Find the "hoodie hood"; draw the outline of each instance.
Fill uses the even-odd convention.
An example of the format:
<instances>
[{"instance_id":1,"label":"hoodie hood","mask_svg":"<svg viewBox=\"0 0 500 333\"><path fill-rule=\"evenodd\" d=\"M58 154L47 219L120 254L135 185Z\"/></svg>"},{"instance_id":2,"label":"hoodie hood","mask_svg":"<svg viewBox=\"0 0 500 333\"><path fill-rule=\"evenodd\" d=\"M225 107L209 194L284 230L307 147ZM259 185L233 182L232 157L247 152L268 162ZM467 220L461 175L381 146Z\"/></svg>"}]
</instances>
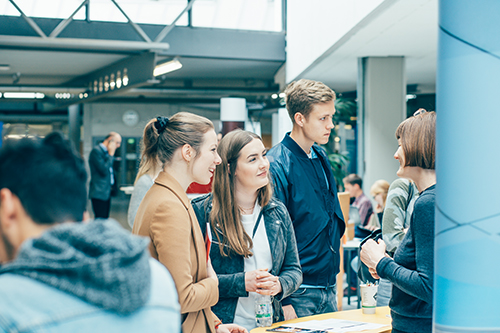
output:
<instances>
[{"instance_id":1,"label":"hoodie hood","mask_svg":"<svg viewBox=\"0 0 500 333\"><path fill-rule=\"evenodd\" d=\"M149 297L150 291L151 275L149 263L150 254L147 250L149 239L132 235L126 231L114 220L99 220L88 223L65 223L49 229L39 238L25 241L21 247L15 260L1 267L0 273L9 273L22 275L47 284L106 310L122 313L129 313L134 311L145 304Z\"/></svg>"}]
</instances>

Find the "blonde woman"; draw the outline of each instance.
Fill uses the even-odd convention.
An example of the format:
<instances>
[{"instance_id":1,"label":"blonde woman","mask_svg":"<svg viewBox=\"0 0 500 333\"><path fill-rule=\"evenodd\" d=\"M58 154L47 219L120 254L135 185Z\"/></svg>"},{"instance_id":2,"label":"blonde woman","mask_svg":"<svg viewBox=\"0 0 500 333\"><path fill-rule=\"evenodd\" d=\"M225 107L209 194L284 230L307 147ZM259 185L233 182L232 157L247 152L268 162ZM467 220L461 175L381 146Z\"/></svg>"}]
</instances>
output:
<instances>
[{"instance_id":1,"label":"blonde woman","mask_svg":"<svg viewBox=\"0 0 500 333\"><path fill-rule=\"evenodd\" d=\"M238 325L222 325L219 319L212 313L211 308L218 301L218 279L207 257L204 239L194 212L185 191L192 182L207 184L221 160L217 152L217 137L212 123L206 118L189 113L180 112L170 118L160 117L150 120L144 131L144 155L152 160L158 159L162 165L162 169L151 188L146 194L138 209L133 228L133 233L151 238L150 249L151 255L162 263L170 271L176 286L181 307L182 329L183 333L201 333L248 332Z\"/></svg>"},{"instance_id":2,"label":"blonde woman","mask_svg":"<svg viewBox=\"0 0 500 333\"><path fill-rule=\"evenodd\" d=\"M208 231L212 234L212 245L210 257L219 278L219 300L212 310L224 321L236 323L250 330L256 326L254 307L255 299L258 294L273 296L274 321L284 320L280 301L296 291L302 282L302 277L293 226L285 205L272 197L269 175L269 162L266 156L266 150L260 136L250 132L237 130L226 135L221 141L218 150L223 162L216 169L212 194L193 200L193 206L203 229L209 221Z\"/></svg>"}]
</instances>

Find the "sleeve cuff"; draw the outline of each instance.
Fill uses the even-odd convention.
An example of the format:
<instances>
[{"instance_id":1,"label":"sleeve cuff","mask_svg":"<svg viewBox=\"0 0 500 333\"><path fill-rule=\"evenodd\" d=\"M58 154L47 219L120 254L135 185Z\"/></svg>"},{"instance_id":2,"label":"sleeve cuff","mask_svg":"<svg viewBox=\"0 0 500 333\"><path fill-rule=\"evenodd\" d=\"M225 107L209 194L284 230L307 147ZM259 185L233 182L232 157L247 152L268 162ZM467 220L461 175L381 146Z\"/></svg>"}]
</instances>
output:
<instances>
[{"instance_id":1,"label":"sleeve cuff","mask_svg":"<svg viewBox=\"0 0 500 333\"><path fill-rule=\"evenodd\" d=\"M376 267L377 275L378 273L379 277L387 279L387 273L386 275L387 269L387 268L393 261L393 259L387 257L383 257L379 262Z\"/></svg>"}]
</instances>

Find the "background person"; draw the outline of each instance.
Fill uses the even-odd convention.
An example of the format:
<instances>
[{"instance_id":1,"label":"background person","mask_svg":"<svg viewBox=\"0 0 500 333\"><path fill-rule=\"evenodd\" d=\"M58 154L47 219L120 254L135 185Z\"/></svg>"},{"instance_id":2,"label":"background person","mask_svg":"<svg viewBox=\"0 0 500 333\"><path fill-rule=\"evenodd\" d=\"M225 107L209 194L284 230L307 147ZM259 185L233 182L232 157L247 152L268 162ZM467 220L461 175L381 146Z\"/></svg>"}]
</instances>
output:
<instances>
[{"instance_id":1,"label":"background person","mask_svg":"<svg viewBox=\"0 0 500 333\"><path fill-rule=\"evenodd\" d=\"M60 134L54 132L42 140L22 139L18 141L6 141L0 153L0 332L32 332L36 331L69 332L115 331L120 332L180 332L180 310L174 284L167 270L148 255L148 239L132 236L113 220L103 220L99 223L76 223L85 219L87 200L86 182L87 176L83 160Z\"/></svg>"},{"instance_id":2,"label":"background person","mask_svg":"<svg viewBox=\"0 0 500 333\"><path fill-rule=\"evenodd\" d=\"M374 210L374 216L376 215L379 222L379 228L382 223L385 205L386 205L386 201L390 185L386 180L381 179L374 182L370 189L370 193L373 198L377 204Z\"/></svg>"},{"instance_id":3,"label":"background person","mask_svg":"<svg viewBox=\"0 0 500 333\"><path fill-rule=\"evenodd\" d=\"M274 194L287 208L293 223L303 275L303 283L299 289L289 297L282 300L285 319L337 311L336 286L336 277L340 270L340 241L345 229L342 212L337 196L337 187L329 161L323 149L316 144L326 144L334 126L332 120L335 110L335 93L323 83L311 80L301 79L288 85L285 91L286 106L293 125L292 131L286 134L283 140L272 148L267 155L271 163L270 168L275 187Z\"/></svg>"},{"instance_id":4,"label":"background person","mask_svg":"<svg viewBox=\"0 0 500 333\"><path fill-rule=\"evenodd\" d=\"M373 213L373 207L371 201L364 193L362 187L362 178L355 174L351 174L346 177L343 180L345 190L349 193L351 198L355 198L353 204L351 205L359 209L358 210L361 222L360 226L355 226L355 237L363 239L371 233L375 228L369 226L369 221Z\"/></svg>"},{"instance_id":5,"label":"background person","mask_svg":"<svg viewBox=\"0 0 500 333\"><path fill-rule=\"evenodd\" d=\"M370 230L376 230L380 229L383 217L384 212L384 208L386 204L387 195L390 185L387 181L382 179L374 182L370 189L370 194L374 199L377 205L370 217L366 228ZM357 255L351 262L352 271L350 276L357 280L357 276L356 272L358 272L360 263ZM377 292L377 304L379 303L380 293L380 287ZM356 281L351 281L351 285L356 285ZM351 288L351 291L356 292L357 288ZM368 281L362 281L364 283ZM387 299L387 305L388 303L388 297Z\"/></svg>"},{"instance_id":6,"label":"background person","mask_svg":"<svg viewBox=\"0 0 500 333\"><path fill-rule=\"evenodd\" d=\"M212 312L210 307L216 304L218 299L218 279L207 256L204 239L194 212L186 193L188 186L194 181L207 185L221 159L217 153L217 137L212 123L207 118L181 111L170 118L160 117L151 120L146 126L143 139L145 156L153 161L157 159L163 164L163 170L159 174L151 188L146 194L138 209L132 233L151 237L150 249L151 255L167 267L171 273L178 291L182 317L182 329L183 333L226 332L247 332L243 327L231 324L222 325L220 321Z\"/></svg>"},{"instance_id":7,"label":"background person","mask_svg":"<svg viewBox=\"0 0 500 333\"><path fill-rule=\"evenodd\" d=\"M224 322L234 322L250 330L256 327L255 312L255 300L258 294L274 296L274 322L284 320L280 300L290 295L301 285L302 277L293 227L285 206L277 200L272 198L272 192L269 180L269 162L266 156L266 149L260 137L252 132L236 130L229 133L221 140L218 150L222 163L215 170L213 194L194 199L192 204L202 228L206 230L206 224L210 223L209 231L212 235L212 246L210 257L219 279L219 302L211 309Z\"/></svg>"},{"instance_id":8,"label":"background person","mask_svg":"<svg viewBox=\"0 0 500 333\"><path fill-rule=\"evenodd\" d=\"M409 229L395 253L393 260L386 252L386 245L381 239L378 244L372 240L367 241L362 248L360 255L361 259L369 268L374 277L381 277L390 280L393 284L392 296L390 302L393 332L432 332L432 317L434 262L435 197L435 185L436 181L435 166L435 129L436 117L435 112L426 112L421 108L410 118L401 123L396 131L399 147L394 157L399 161L400 165L397 176L413 180L420 194L415 203Z\"/></svg>"},{"instance_id":9,"label":"background person","mask_svg":"<svg viewBox=\"0 0 500 333\"><path fill-rule=\"evenodd\" d=\"M91 200L95 218L101 218L105 219L109 218L111 199L111 193L115 180L113 168L113 158L117 149L121 146L122 137L118 133L114 132L110 132L103 141L93 148L89 156L89 164L91 176L90 183L89 196Z\"/></svg>"},{"instance_id":10,"label":"background person","mask_svg":"<svg viewBox=\"0 0 500 333\"><path fill-rule=\"evenodd\" d=\"M134 184L134 189L132 193L130 198L127 219L129 225L132 229L137 211L137 210L142 200L149 189L150 189L154 182L154 180L162 169L161 164L157 159L153 159L145 154L144 143L145 142L141 141L141 161L138 172L135 179Z\"/></svg>"},{"instance_id":11,"label":"background person","mask_svg":"<svg viewBox=\"0 0 500 333\"><path fill-rule=\"evenodd\" d=\"M414 183L404 178L398 178L390 185L384 210L382 226L382 233L383 239L386 245L386 252L393 258L394 253L404 237L409 227L415 201L418 196L418 191ZM377 306L388 306L391 297L392 284L388 279L380 278L377 293Z\"/></svg>"}]
</instances>

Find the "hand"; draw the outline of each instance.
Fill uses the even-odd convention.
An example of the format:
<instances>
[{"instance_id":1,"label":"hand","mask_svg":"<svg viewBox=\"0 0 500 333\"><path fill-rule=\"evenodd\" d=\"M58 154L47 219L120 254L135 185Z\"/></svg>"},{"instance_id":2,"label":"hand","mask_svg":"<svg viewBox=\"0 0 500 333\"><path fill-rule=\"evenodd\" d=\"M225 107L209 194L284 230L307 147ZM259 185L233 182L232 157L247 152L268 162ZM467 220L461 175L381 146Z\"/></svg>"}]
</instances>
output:
<instances>
[{"instance_id":1,"label":"hand","mask_svg":"<svg viewBox=\"0 0 500 333\"><path fill-rule=\"evenodd\" d=\"M280 282L278 277L273 275L269 274L269 276L262 277L257 279L257 289L256 291L258 294L275 296L276 295L282 291L281 283Z\"/></svg>"},{"instance_id":2,"label":"hand","mask_svg":"<svg viewBox=\"0 0 500 333\"><path fill-rule=\"evenodd\" d=\"M210 258L207 263L207 276L210 278L214 279L217 283L217 284L219 283L217 275L213 268Z\"/></svg>"},{"instance_id":3,"label":"hand","mask_svg":"<svg viewBox=\"0 0 500 333\"><path fill-rule=\"evenodd\" d=\"M386 245L383 240L380 239L377 244L373 239L369 239L362 247L360 253L360 258L363 263L369 268L375 269L378 263L385 255Z\"/></svg>"},{"instance_id":4,"label":"hand","mask_svg":"<svg viewBox=\"0 0 500 333\"><path fill-rule=\"evenodd\" d=\"M245 273L245 290L249 292L256 292L258 287L257 286L258 280L261 278L268 276L272 276L271 274L267 272L267 269L257 269L259 270L250 271Z\"/></svg>"},{"instance_id":5,"label":"hand","mask_svg":"<svg viewBox=\"0 0 500 333\"><path fill-rule=\"evenodd\" d=\"M286 320L289 320L298 318L298 317L292 305L290 304L291 305L286 305L282 307L285 321Z\"/></svg>"},{"instance_id":6,"label":"hand","mask_svg":"<svg viewBox=\"0 0 500 333\"><path fill-rule=\"evenodd\" d=\"M108 153L110 156L114 156L117 148L117 143L113 140L111 139L108 144L107 149L108 149Z\"/></svg>"},{"instance_id":7,"label":"hand","mask_svg":"<svg viewBox=\"0 0 500 333\"><path fill-rule=\"evenodd\" d=\"M380 279L380 277L379 277L377 272L376 269L372 268L369 268L369 272L375 280L376 279Z\"/></svg>"},{"instance_id":8,"label":"hand","mask_svg":"<svg viewBox=\"0 0 500 333\"><path fill-rule=\"evenodd\" d=\"M220 324L216 330L217 333L248 333L248 331L244 328L236 324Z\"/></svg>"}]
</instances>

